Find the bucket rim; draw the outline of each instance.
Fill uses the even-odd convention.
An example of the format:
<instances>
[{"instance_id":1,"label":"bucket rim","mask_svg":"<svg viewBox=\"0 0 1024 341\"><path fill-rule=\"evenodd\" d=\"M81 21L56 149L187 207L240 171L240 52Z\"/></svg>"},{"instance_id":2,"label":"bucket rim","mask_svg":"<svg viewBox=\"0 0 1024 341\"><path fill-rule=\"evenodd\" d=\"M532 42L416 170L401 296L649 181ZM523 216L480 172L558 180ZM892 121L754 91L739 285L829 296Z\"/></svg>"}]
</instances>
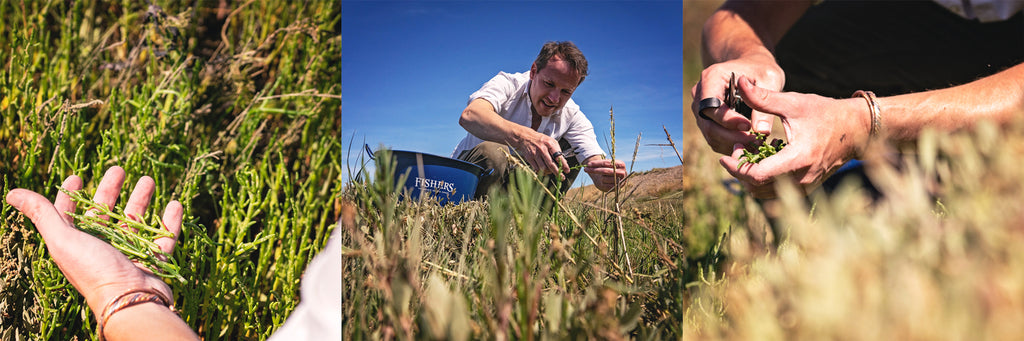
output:
<instances>
[{"instance_id":1,"label":"bucket rim","mask_svg":"<svg viewBox=\"0 0 1024 341\"><path fill-rule=\"evenodd\" d=\"M411 155L413 156L417 154L421 155L427 158L433 158L442 162L431 163L443 166L449 166L444 163L458 165L454 168L464 169L462 170L473 172L479 176L486 169L476 164L454 158L447 157L423 152L404 150L396 150L392 149L391 151L392 155L401 154ZM374 155L380 150L374 151Z\"/></svg>"}]
</instances>

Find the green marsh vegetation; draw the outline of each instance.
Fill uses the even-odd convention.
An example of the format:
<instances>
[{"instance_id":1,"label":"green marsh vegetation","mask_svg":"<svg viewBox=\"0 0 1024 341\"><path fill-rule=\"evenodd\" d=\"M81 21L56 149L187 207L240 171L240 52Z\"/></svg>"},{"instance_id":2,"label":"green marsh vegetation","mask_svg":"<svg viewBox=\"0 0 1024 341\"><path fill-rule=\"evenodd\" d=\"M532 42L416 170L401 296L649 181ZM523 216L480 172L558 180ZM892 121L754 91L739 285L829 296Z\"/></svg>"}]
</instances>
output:
<instances>
[{"instance_id":1,"label":"green marsh vegetation","mask_svg":"<svg viewBox=\"0 0 1024 341\"><path fill-rule=\"evenodd\" d=\"M340 209L341 184L340 145L340 4L336 1L313 1L300 4L284 1L249 1L222 5L220 1L175 2L173 1L0 1L0 49L5 70L0 79L0 184L4 193L20 186L54 198L64 177L76 173L86 181L83 195L90 198L104 170L118 164L129 174L119 205L124 203L135 181L144 174L153 177L157 185L151 209L179 199L185 207L185 228L173 255L180 279L169 279L181 317L205 339L259 340L267 338L299 303L299 280L306 265L325 244ZM40 235L17 211L4 203L0 205L0 339L82 340L95 338L95 317L48 257Z\"/></svg>"}]
</instances>

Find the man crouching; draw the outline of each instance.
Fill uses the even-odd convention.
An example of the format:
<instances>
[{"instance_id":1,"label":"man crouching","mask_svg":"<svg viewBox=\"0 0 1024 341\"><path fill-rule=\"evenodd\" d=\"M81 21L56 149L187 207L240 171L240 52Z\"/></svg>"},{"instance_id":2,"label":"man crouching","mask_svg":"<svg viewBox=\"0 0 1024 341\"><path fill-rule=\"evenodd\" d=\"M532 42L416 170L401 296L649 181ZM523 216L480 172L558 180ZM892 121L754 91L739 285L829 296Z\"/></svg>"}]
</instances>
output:
<instances>
[{"instance_id":1,"label":"man crouching","mask_svg":"<svg viewBox=\"0 0 1024 341\"><path fill-rule=\"evenodd\" d=\"M455 149L452 156L494 171L480 180L475 197L482 197L493 185L507 182L510 164L503 150L512 155L517 155L537 173L557 177L554 183L564 192L570 187L578 172L578 165L582 164L598 189L605 191L613 190L625 177L625 164L621 160L609 161L598 143L591 123L570 97L587 75L587 62L581 51L570 41L545 43L528 72L510 74L501 72L472 94L459 122L468 133Z\"/></svg>"}]
</instances>

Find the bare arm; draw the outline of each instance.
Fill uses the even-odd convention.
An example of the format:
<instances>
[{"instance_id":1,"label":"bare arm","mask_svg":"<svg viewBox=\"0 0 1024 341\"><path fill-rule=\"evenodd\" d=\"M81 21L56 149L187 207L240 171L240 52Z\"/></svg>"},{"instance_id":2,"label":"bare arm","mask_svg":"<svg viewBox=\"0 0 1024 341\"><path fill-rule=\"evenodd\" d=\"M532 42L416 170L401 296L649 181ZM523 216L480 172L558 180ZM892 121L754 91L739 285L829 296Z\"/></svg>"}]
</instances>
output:
<instances>
[{"instance_id":1,"label":"bare arm","mask_svg":"<svg viewBox=\"0 0 1024 341\"><path fill-rule=\"evenodd\" d=\"M114 341L125 340L198 340L198 337L182 319L166 307L153 303L145 303L126 308L111 316L104 329L106 340Z\"/></svg>"},{"instance_id":2,"label":"bare arm","mask_svg":"<svg viewBox=\"0 0 1024 341\"><path fill-rule=\"evenodd\" d=\"M806 11L811 5L812 1L739 1L729 0L706 21L703 29L702 56L705 67L717 63L753 55L757 55L774 59L772 53L776 44L789 29Z\"/></svg>"},{"instance_id":3,"label":"bare arm","mask_svg":"<svg viewBox=\"0 0 1024 341\"><path fill-rule=\"evenodd\" d=\"M878 98L878 103L881 108L883 126L890 142L897 143L914 141L925 127L946 131L951 131L972 126L979 121L986 119L1002 124L1006 123L1024 113L1024 62L998 73L969 83L949 88L882 98Z\"/></svg>"},{"instance_id":4,"label":"bare arm","mask_svg":"<svg viewBox=\"0 0 1024 341\"><path fill-rule=\"evenodd\" d=\"M698 104L701 99L710 98L724 99L724 93L731 75L744 76L753 80L758 86L780 92L785 82L784 72L776 62L773 53L776 44L789 29L811 5L811 1L728 1L706 21L702 33L702 56L705 67L701 74L701 79L690 92L694 99L692 109L698 126L712 150L727 155L735 144L751 145L754 137L746 132L752 129L762 133L770 133L774 117L755 109L750 119L725 106L714 110L708 109L701 115Z\"/></svg>"},{"instance_id":5,"label":"bare arm","mask_svg":"<svg viewBox=\"0 0 1024 341\"><path fill-rule=\"evenodd\" d=\"M771 198L775 196L774 183L776 176L790 173L807 192L814 189L845 162L854 158L859 158L870 137L871 114L866 101L860 98L835 99L809 94L776 92L758 87L743 79L740 86L751 106L781 117L790 144L780 152L756 164L745 164L741 169L739 165L740 149L734 149L731 156L722 157L720 161L724 168L742 182L756 198ZM983 120L990 120L1000 124L1005 124L1024 115L1024 62L998 73L967 84L943 89L881 98L876 100L881 110L882 132L890 144L913 143L924 129L929 128L945 131L952 131L971 127Z\"/></svg>"},{"instance_id":6,"label":"bare arm","mask_svg":"<svg viewBox=\"0 0 1024 341\"><path fill-rule=\"evenodd\" d=\"M484 140L506 144L516 149L531 166L535 170L551 174L558 174L567 173L569 166L563 158L559 158L563 172L559 172L559 167L551 157L552 154L561 151L558 142L546 135L537 132L529 127L523 126L507 120L498 115L494 108L488 100L478 98L470 102L460 117L459 123L465 129L472 134Z\"/></svg>"},{"instance_id":7,"label":"bare arm","mask_svg":"<svg viewBox=\"0 0 1024 341\"><path fill-rule=\"evenodd\" d=\"M526 138L533 134L538 134L530 128L514 123L503 118L499 115L489 101L479 98L474 100L465 108L460 117L459 124L466 130L475 136L487 141L504 143L517 148L522 142Z\"/></svg>"}]
</instances>

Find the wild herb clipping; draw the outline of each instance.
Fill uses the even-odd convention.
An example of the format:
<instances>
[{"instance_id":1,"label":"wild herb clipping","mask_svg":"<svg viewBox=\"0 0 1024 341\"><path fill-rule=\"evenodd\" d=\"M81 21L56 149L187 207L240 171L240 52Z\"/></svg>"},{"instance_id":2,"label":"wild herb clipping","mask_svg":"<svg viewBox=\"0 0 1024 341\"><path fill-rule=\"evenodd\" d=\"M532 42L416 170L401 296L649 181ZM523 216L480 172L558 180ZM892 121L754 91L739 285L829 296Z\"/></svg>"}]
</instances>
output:
<instances>
[{"instance_id":1,"label":"wild herb clipping","mask_svg":"<svg viewBox=\"0 0 1024 341\"><path fill-rule=\"evenodd\" d=\"M75 221L78 228L108 243L126 255L131 260L146 267L154 274L163 278L169 278L184 282L184 278L179 274L179 267L170 254L162 251L154 240L161 238L174 238L173 234L165 228L158 217L150 217L157 223L147 223L145 218L123 213L123 208L110 208L86 198L82 191L72 191L58 187L63 192L69 196L83 212L94 211L96 215L79 214L72 212L67 212ZM109 220L100 217L107 216Z\"/></svg>"},{"instance_id":2,"label":"wild herb clipping","mask_svg":"<svg viewBox=\"0 0 1024 341\"><path fill-rule=\"evenodd\" d=\"M744 150L737 168L747 163L758 163L762 160L776 154L786 146L786 142L780 139L776 138L769 143L765 143L768 134L764 134L755 132L754 133L758 147L758 153L753 153L748 150Z\"/></svg>"}]
</instances>

